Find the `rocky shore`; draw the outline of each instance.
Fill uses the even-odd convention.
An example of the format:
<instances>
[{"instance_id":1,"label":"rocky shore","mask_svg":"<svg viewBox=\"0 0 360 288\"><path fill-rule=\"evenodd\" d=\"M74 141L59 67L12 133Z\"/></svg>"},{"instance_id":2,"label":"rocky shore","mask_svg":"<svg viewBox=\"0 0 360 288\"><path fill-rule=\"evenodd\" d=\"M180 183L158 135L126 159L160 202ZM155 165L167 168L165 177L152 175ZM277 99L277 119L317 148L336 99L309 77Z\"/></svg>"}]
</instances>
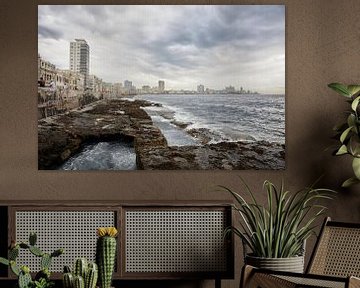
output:
<instances>
[{"instance_id":1,"label":"rocky shore","mask_svg":"<svg viewBox=\"0 0 360 288\"><path fill-rule=\"evenodd\" d=\"M141 100L129 101L120 99L118 100L102 100L91 104L80 110L74 110L65 114L38 120L38 166L40 170L49 169L55 169L71 156L79 152L85 144L91 141L106 141L117 140L133 142L136 154L137 168L149 170L155 169L162 170L188 169L192 170L205 169L237 170L250 169L285 169L284 145L265 142L225 142L214 144L208 144L204 138L201 146L189 146L169 147L165 138L159 129L153 125L152 120L142 108L151 105L157 105ZM191 131L191 135L204 137L204 131Z\"/></svg>"}]
</instances>

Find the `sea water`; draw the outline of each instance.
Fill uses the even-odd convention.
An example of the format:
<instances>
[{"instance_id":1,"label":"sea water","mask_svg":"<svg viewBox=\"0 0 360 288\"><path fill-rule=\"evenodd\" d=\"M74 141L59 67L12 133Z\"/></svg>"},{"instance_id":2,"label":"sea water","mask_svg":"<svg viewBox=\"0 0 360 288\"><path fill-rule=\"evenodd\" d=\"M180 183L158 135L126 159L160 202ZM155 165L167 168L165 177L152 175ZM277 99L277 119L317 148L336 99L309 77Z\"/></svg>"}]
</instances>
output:
<instances>
[{"instance_id":1,"label":"sea water","mask_svg":"<svg viewBox=\"0 0 360 288\"><path fill-rule=\"evenodd\" d=\"M167 139L170 146L199 144L196 139L191 137L175 124L182 124L185 130L192 130L205 129L209 131L210 143L238 141L259 141L264 140L270 142L285 143L285 95L246 94L150 94L148 95L138 95L134 99L141 99L156 103L162 104L162 107L152 106L144 108L152 118L155 125L159 127Z\"/></svg>"},{"instance_id":2,"label":"sea water","mask_svg":"<svg viewBox=\"0 0 360 288\"><path fill-rule=\"evenodd\" d=\"M68 159L58 170L136 170L136 155L134 149L130 143L123 142L119 141L113 141L111 142L104 142L90 143L84 146L82 151Z\"/></svg>"}]
</instances>

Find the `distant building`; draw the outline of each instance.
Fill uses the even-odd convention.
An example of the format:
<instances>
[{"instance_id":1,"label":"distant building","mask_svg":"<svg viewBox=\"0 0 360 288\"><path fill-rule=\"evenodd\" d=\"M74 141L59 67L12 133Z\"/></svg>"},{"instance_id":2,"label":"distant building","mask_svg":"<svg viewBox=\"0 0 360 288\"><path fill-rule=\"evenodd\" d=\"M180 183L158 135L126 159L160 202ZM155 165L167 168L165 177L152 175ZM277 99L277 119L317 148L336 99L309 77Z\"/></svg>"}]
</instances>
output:
<instances>
[{"instance_id":1,"label":"distant building","mask_svg":"<svg viewBox=\"0 0 360 288\"><path fill-rule=\"evenodd\" d=\"M151 87L148 85L144 85L143 87L142 85L141 93L145 94L150 93L151 93Z\"/></svg>"},{"instance_id":2,"label":"distant building","mask_svg":"<svg viewBox=\"0 0 360 288\"><path fill-rule=\"evenodd\" d=\"M123 87L122 83L114 83L113 86L113 92L115 97L121 97L121 96L123 93Z\"/></svg>"},{"instance_id":3,"label":"distant building","mask_svg":"<svg viewBox=\"0 0 360 288\"><path fill-rule=\"evenodd\" d=\"M225 92L228 93L235 93L235 87L231 86L227 86L229 87L225 87Z\"/></svg>"},{"instance_id":4,"label":"distant building","mask_svg":"<svg viewBox=\"0 0 360 288\"><path fill-rule=\"evenodd\" d=\"M159 80L158 83L158 91L159 93L163 93L165 90L165 81L161 80Z\"/></svg>"},{"instance_id":5,"label":"distant building","mask_svg":"<svg viewBox=\"0 0 360 288\"><path fill-rule=\"evenodd\" d=\"M126 90L130 90L132 87L132 81L125 80L124 83L124 87Z\"/></svg>"},{"instance_id":6,"label":"distant building","mask_svg":"<svg viewBox=\"0 0 360 288\"><path fill-rule=\"evenodd\" d=\"M201 84L197 86L197 92L200 93L204 93L205 92L205 88L204 85Z\"/></svg>"},{"instance_id":7,"label":"distant building","mask_svg":"<svg viewBox=\"0 0 360 288\"><path fill-rule=\"evenodd\" d=\"M87 43L84 39L75 39L75 41L70 42L70 70L80 73L84 75L85 83L85 87L88 87L89 83L88 84L89 78L89 68L90 56L89 58L90 50L89 46Z\"/></svg>"},{"instance_id":8,"label":"distant building","mask_svg":"<svg viewBox=\"0 0 360 288\"><path fill-rule=\"evenodd\" d=\"M124 82L124 90L123 88L124 93L122 93L128 95L132 95L136 94L137 90L136 92L136 88L137 87L133 86L132 81L126 80Z\"/></svg>"},{"instance_id":9,"label":"distant building","mask_svg":"<svg viewBox=\"0 0 360 288\"><path fill-rule=\"evenodd\" d=\"M94 96L100 99L103 95L102 94L103 86L102 88L103 83L102 79L101 79L95 75L89 75L88 82L88 87L92 92Z\"/></svg>"},{"instance_id":10,"label":"distant building","mask_svg":"<svg viewBox=\"0 0 360 288\"><path fill-rule=\"evenodd\" d=\"M52 80L56 81L55 80L55 77L57 73L56 68L56 66L48 61L45 60L41 58L40 54L38 54L38 81L42 77L45 82L48 83Z\"/></svg>"}]
</instances>

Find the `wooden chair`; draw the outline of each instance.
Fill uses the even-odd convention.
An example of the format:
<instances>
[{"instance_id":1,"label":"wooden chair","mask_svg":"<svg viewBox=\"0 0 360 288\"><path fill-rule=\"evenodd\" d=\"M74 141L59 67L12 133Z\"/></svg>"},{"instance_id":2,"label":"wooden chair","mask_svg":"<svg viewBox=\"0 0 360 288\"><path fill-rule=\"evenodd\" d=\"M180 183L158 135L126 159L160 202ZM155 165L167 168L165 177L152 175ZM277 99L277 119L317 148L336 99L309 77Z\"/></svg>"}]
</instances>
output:
<instances>
[{"instance_id":1,"label":"wooden chair","mask_svg":"<svg viewBox=\"0 0 360 288\"><path fill-rule=\"evenodd\" d=\"M282 272L260 269L247 265L243 268L240 287L244 288L248 288L299 287L315 287L344 288L351 288L360 287L360 223L351 223L333 222L330 218L326 218L323 225L305 274L286 272Z\"/></svg>"}]
</instances>

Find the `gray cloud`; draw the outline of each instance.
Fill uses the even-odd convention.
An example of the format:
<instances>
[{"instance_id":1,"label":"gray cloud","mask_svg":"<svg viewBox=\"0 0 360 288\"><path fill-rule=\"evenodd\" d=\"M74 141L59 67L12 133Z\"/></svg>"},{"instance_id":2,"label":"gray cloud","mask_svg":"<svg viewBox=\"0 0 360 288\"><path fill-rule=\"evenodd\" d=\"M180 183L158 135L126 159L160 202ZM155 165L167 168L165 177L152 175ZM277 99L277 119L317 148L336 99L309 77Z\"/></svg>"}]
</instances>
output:
<instances>
[{"instance_id":1,"label":"gray cloud","mask_svg":"<svg viewBox=\"0 0 360 288\"><path fill-rule=\"evenodd\" d=\"M264 85L260 82L272 83L273 87L285 87L285 7L280 5L248 5L180 6L96 5L75 6L71 5L56 5L46 6L40 5L39 10L39 54L62 68L68 68L69 42L75 38L84 38L89 42L91 53L91 73L111 82L121 82L126 79L132 80L137 85L156 85L158 79L165 79L167 87L180 88L194 88L201 83L209 87L220 88L230 84L261 90L265 87L271 91L270 85Z\"/></svg>"},{"instance_id":2,"label":"gray cloud","mask_svg":"<svg viewBox=\"0 0 360 288\"><path fill-rule=\"evenodd\" d=\"M59 30L54 29L50 27L42 26L44 25L39 25L38 28L38 37L41 38L45 38L58 39L62 37L63 35L63 33Z\"/></svg>"}]
</instances>

